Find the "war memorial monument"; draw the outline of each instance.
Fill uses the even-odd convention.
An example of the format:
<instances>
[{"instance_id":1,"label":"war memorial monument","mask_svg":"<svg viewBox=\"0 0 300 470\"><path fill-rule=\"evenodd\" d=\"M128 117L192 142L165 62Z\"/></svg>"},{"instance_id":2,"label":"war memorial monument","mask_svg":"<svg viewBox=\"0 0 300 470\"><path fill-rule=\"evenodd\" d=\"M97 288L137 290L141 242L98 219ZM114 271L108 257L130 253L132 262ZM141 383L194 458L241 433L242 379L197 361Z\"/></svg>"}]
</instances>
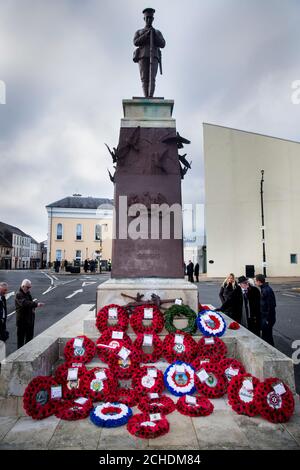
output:
<instances>
[{"instance_id":1,"label":"war memorial monument","mask_svg":"<svg viewBox=\"0 0 300 470\"><path fill-rule=\"evenodd\" d=\"M155 84L158 71L162 72L162 50L166 45L163 34L153 27L154 9L146 8L143 12L146 26L135 33L133 61L138 64L144 97L124 98L118 145L108 146L115 172L110 177L114 185L115 215L111 278L97 287L95 311L88 305L82 305L1 362L0 381L0 417L6 430L0 440L0 449L69 449L128 450L281 449L300 449L300 423L299 398L296 394L292 360L241 326L234 330L230 317L210 310L194 285L184 279L181 182L190 168L185 148L190 142L178 132L173 114L174 100L155 96ZM267 406L258 408L259 401L266 400ZM256 389L261 391L256 401Z\"/></svg>"}]
</instances>

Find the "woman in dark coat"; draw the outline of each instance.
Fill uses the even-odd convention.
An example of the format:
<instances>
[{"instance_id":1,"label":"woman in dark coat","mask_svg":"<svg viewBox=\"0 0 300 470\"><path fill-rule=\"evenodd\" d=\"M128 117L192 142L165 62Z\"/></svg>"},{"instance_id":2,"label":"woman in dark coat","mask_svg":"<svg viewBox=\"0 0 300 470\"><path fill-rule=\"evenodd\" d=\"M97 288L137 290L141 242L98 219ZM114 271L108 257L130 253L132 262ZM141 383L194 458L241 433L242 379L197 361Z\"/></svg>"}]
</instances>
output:
<instances>
[{"instance_id":1,"label":"woman in dark coat","mask_svg":"<svg viewBox=\"0 0 300 470\"><path fill-rule=\"evenodd\" d=\"M235 279L235 277L233 273L230 273L224 281L221 287L219 294L222 304L223 303L232 295L233 290L237 287L237 283Z\"/></svg>"}]
</instances>

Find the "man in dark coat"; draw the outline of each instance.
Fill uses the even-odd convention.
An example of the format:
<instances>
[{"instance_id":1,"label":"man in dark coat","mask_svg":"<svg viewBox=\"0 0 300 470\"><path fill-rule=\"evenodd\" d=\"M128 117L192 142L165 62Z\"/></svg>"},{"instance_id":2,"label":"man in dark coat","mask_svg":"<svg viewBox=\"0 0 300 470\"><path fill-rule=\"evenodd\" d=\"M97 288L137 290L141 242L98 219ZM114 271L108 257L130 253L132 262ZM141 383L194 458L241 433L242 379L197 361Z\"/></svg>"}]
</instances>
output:
<instances>
[{"instance_id":1,"label":"man in dark coat","mask_svg":"<svg viewBox=\"0 0 300 470\"><path fill-rule=\"evenodd\" d=\"M159 48L165 48L165 41L160 31L153 28L152 25L154 18L154 14L155 10L151 8L147 8L143 10L144 18L146 24L145 28L139 30L135 33L134 40L134 44L137 48L134 54L134 62L139 62L140 75L142 83L145 98L146 97L153 97L155 86L155 79L158 69L158 65L161 61L161 53ZM152 60L150 60L151 50L151 41L153 41L152 56Z\"/></svg>"},{"instance_id":2,"label":"man in dark coat","mask_svg":"<svg viewBox=\"0 0 300 470\"><path fill-rule=\"evenodd\" d=\"M30 293L31 286L31 281L27 279L24 279L19 290L16 295L15 300L16 314L17 336L17 347L19 348L32 339L34 335L35 308L44 306L45 304L40 302L34 301Z\"/></svg>"},{"instance_id":3,"label":"man in dark coat","mask_svg":"<svg viewBox=\"0 0 300 470\"><path fill-rule=\"evenodd\" d=\"M187 265L187 269L188 281L193 283L194 281L193 272L194 274L194 265L191 260L189 260L189 264Z\"/></svg>"},{"instance_id":4,"label":"man in dark coat","mask_svg":"<svg viewBox=\"0 0 300 470\"><path fill-rule=\"evenodd\" d=\"M250 285L248 279L244 276L240 276L238 279L238 287L233 292L231 296L222 305L218 310L223 311L230 310L232 315L232 319L240 323L250 331L260 337L260 292L258 288Z\"/></svg>"},{"instance_id":5,"label":"man in dark coat","mask_svg":"<svg viewBox=\"0 0 300 470\"><path fill-rule=\"evenodd\" d=\"M89 261L86 259L85 258L84 265L84 271L86 274L89 268Z\"/></svg>"},{"instance_id":6,"label":"man in dark coat","mask_svg":"<svg viewBox=\"0 0 300 470\"><path fill-rule=\"evenodd\" d=\"M194 270L194 273L196 278L196 282L199 282L199 263L196 263Z\"/></svg>"},{"instance_id":7,"label":"man in dark coat","mask_svg":"<svg viewBox=\"0 0 300 470\"><path fill-rule=\"evenodd\" d=\"M8 291L8 284L4 282L1 282L0 285L0 340L5 342L8 339L9 335L8 331L6 330L7 312L6 295Z\"/></svg>"},{"instance_id":8,"label":"man in dark coat","mask_svg":"<svg viewBox=\"0 0 300 470\"><path fill-rule=\"evenodd\" d=\"M273 327L276 321L276 301L275 296L273 290L265 280L265 276L261 274L255 275L255 282L256 286L260 289L261 293L261 303L260 301L261 309L261 321L262 339L274 347L273 331Z\"/></svg>"}]
</instances>

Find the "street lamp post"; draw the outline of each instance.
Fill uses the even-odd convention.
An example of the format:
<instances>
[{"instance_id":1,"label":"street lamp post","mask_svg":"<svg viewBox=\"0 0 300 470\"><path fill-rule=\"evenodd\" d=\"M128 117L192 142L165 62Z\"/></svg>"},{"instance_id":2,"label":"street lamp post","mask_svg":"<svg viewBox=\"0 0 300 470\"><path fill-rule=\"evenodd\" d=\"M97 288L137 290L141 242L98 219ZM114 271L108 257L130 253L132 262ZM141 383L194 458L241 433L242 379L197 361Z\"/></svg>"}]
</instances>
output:
<instances>
[{"instance_id":1,"label":"street lamp post","mask_svg":"<svg viewBox=\"0 0 300 470\"><path fill-rule=\"evenodd\" d=\"M263 194L264 174L264 170L261 170L261 180L260 185L261 205L261 214L262 228L261 226L262 232L262 236L263 256L263 273L265 277L267 276L266 269L266 259L265 240L265 235L264 216L264 201Z\"/></svg>"}]
</instances>

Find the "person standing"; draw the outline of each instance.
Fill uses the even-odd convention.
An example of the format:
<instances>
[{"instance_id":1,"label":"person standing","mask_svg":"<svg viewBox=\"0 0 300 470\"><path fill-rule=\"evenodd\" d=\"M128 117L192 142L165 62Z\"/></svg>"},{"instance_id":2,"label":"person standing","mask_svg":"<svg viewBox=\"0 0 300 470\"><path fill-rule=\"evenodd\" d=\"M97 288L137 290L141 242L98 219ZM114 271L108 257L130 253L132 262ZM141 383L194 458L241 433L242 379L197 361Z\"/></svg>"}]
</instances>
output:
<instances>
[{"instance_id":1,"label":"person standing","mask_svg":"<svg viewBox=\"0 0 300 470\"><path fill-rule=\"evenodd\" d=\"M60 265L61 264L59 260L56 260L54 265L55 269L55 272L58 273L59 273Z\"/></svg>"},{"instance_id":2,"label":"person standing","mask_svg":"<svg viewBox=\"0 0 300 470\"><path fill-rule=\"evenodd\" d=\"M89 267L89 263L87 259L85 259L84 264L84 272L87 273Z\"/></svg>"},{"instance_id":3,"label":"person standing","mask_svg":"<svg viewBox=\"0 0 300 470\"><path fill-rule=\"evenodd\" d=\"M194 271L194 265L191 260L189 260L189 264L187 265L187 269L188 281L194 283L194 279L193 275Z\"/></svg>"},{"instance_id":4,"label":"person standing","mask_svg":"<svg viewBox=\"0 0 300 470\"><path fill-rule=\"evenodd\" d=\"M32 286L30 279L24 279L19 290L16 295L15 300L16 315L17 337L17 347L20 348L21 347L32 339L34 335L35 309L38 307L42 307L46 304L40 302L34 301L31 295L30 290Z\"/></svg>"},{"instance_id":5,"label":"person standing","mask_svg":"<svg viewBox=\"0 0 300 470\"><path fill-rule=\"evenodd\" d=\"M229 299L229 298L232 294L234 290L237 286L237 281L236 283L235 277L233 273L230 273L226 278L223 283L220 289L219 296L222 303Z\"/></svg>"},{"instance_id":6,"label":"person standing","mask_svg":"<svg viewBox=\"0 0 300 470\"><path fill-rule=\"evenodd\" d=\"M6 297L5 297L8 291L8 284L5 282L1 282L0 285L0 340L4 342L8 339L9 335L9 333L6 328L7 314L7 310Z\"/></svg>"},{"instance_id":7,"label":"person standing","mask_svg":"<svg viewBox=\"0 0 300 470\"><path fill-rule=\"evenodd\" d=\"M260 337L261 325L260 302L260 292L258 288L250 285L248 279L244 276L240 276L238 279L238 283L241 289L242 293L243 302L242 311L242 325L246 327L250 331Z\"/></svg>"},{"instance_id":8,"label":"person standing","mask_svg":"<svg viewBox=\"0 0 300 470\"><path fill-rule=\"evenodd\" d=\"M155 88L155 81L159 63L161 67L161 53L160 48L165 48L165 41L161 32L153 28L152 26L155 10L151 8L145 8L143 12L145 24L144 28L137 31L134 37L134 44L137 48L134 52L133 61L139 64L140 75L144 94L145 97L153 97Z\"/></svg>"},{"instance_id":9,"label":"person standing","mask_svg":"<svg viewBox=\"0 0 300 470\"><path fill-rule=\"evenodd\" d=\"M91 273L95 272L95 262L96 261L92 260L90 262L90 271Z\"/></svg>"},{"instance_id":10,"label":"person standing","mask_svg":"<svg viewBox=\"0 0 300 470\"><path fill-rule=\"evenodd\" d=\"M225 312L229 310L231 313L231 318L239 323L240 323L250 331L260 337L260 292L258 288L250 285L248 279L244 276L240 276L238 279L238 285L229 297L218 310Z\"/></svg>"},{"instance_id":11,"label":"person standing","mask_svg":"<svg viewBox=\"0 0 300 470\"><path fill-rule=\"evenodd\" d=\"M261 313L261 323L262 339L274 347L273 331L273 327L276 322L276 300L275 295L273 290L265 279L265 275L259 274L255 276L255 282L256 286L260 289L261 295L260 303Z\"/></svg>"},{"instance_id":12,"label":"person standing","mask_svg":"<svg viewBox=\"0 0 300 470\"><path fill-rule=\"evenodd\" d=\"M194 273L196 278L196 282L199 282L199 263L197 262L194 269Z\"/></svg>"}]
</instances>

